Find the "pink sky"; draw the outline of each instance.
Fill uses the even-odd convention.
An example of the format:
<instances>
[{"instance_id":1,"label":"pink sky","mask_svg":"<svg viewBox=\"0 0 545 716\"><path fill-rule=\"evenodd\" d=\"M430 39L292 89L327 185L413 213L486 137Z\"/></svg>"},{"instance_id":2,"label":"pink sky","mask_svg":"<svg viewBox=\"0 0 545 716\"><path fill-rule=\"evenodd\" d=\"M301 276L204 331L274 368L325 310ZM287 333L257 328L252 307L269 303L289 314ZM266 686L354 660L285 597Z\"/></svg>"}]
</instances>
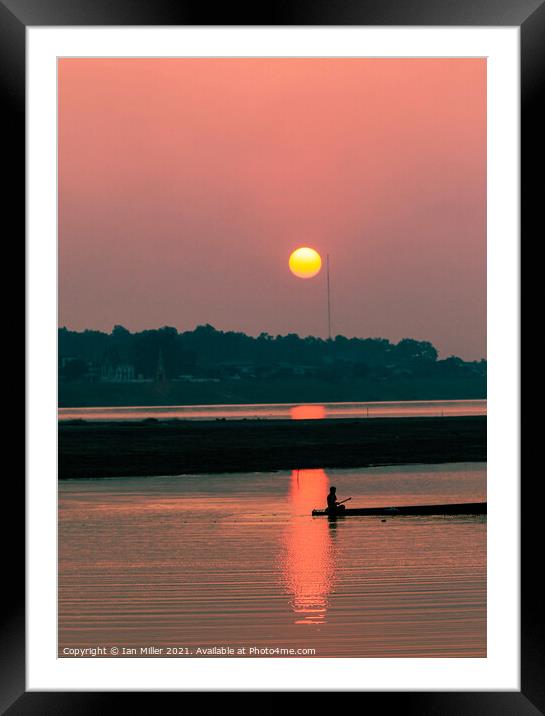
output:
<instances>
[{"instance_id":1,"label":"pink sky","mask_svg":"<svg viewBox=\"0 0 545 716\"><path fill-rule=\"evenodd\" d=\"M431 340L443 356L454 354L474 360L486 355L486 60L478 59L65 59L59 61L59 228L60 324L76 330L91 328L109 331L117 323L133 330L171 325L183 331L207 322L222 330L327 336L327 310L324 271L311 280L296 279L287 269L290 251L305 244L331 256L332 334Z\"/></svg>"}]
</instances>

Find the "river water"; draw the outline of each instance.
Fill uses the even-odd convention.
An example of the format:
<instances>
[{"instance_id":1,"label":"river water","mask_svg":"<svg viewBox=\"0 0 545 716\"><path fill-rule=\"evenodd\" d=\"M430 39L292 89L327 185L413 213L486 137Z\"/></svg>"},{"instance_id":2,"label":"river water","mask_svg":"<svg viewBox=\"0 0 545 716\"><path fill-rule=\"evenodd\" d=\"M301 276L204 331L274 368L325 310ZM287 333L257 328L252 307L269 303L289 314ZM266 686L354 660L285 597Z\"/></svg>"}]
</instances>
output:
<instances>
[{"instance_id":1,"label":"river water","mask_svg":"<svg viewBox=\"0 0 545 716\"><path fill-rule=\"evenodd\" d=\"M164 419L204 420L217 419L307 419L381 417L405 417L486 415L486 400L452 400L448 401L417 401L304 404L261 404L195 405L142 407L106 407L60 408L58 412L59 420L140 420L149 418Z\"/></svg>"},{"instance_id":2,"label":"river water","mask_svg":"<svg viewBox=\"0 0 545 716\"><path fill-rule=\"evenodd\" d=\"M312 508L323 506L330 485L335 483L339 499L352 496L351 506L477 501L486 499L486 466L483 462L458 464L398 466L352 470L304 470L291 472L65 481L59 483L59 656L71 656L75 649L103 647L109 656L111 647L128 656L150 656L139 649L152 647L164 650L154 655L184 658L201 656L199 649L234 649L234 656L278 655L275 649L293 649L292 656L341 657L482 657L486 655L486 517L347 517L334 521L310 515Z\"/></svg>"}]
</instances>

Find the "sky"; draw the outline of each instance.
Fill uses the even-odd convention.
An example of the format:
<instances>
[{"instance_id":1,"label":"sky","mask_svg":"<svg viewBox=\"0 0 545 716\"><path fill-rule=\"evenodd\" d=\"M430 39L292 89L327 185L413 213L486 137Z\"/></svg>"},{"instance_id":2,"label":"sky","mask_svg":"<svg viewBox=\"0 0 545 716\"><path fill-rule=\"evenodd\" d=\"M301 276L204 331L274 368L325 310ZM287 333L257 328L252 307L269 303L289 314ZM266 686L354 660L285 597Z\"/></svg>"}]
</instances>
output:
<instances>
[{"instance_id":1,"label":"sky","mask_svg":"<svg viewBox=\"0 0 545 716\"><path fill-rule=\"evenodd\" d=\"M468 360L486 357L486 59L297 59L287 58L153 59L63 59L59 60L59 324L74 330L97 329L109 331L118 323L133 331L170 325L182 331L207 322L222 330L327 336L327 301L325 268L313 279L296 278L287 267L291 251L305 245L330 258L332 335L430 340L444 357L454 354Z\"/></svg>"}]
</instances>

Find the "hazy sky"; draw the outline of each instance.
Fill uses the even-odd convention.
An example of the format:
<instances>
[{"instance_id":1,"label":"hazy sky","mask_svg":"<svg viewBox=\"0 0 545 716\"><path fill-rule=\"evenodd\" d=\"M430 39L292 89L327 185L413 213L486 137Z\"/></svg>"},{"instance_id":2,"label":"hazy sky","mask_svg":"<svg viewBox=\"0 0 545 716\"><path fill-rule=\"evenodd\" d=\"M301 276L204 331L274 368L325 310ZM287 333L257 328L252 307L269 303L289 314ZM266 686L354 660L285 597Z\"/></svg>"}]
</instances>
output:
<instances>
[{"instance_id":1,"label":"hazy sky","mask_svg":"<svg viewBox=\"0 0 545 716\"><path fill-rule=\"evenodd\" d=\"M287 268L291 250L308 244L331 260L332 332L349 336L430 339L444 356L454 354L470 360L486 356L486 60L474 59L66 59L59 61L59 228L60 326L109 330L118 323L132 330L170 325L185 331L205 322L223 330L328 335L325 272L310 280L296 279Z\"/></svg>"}]
</instances>

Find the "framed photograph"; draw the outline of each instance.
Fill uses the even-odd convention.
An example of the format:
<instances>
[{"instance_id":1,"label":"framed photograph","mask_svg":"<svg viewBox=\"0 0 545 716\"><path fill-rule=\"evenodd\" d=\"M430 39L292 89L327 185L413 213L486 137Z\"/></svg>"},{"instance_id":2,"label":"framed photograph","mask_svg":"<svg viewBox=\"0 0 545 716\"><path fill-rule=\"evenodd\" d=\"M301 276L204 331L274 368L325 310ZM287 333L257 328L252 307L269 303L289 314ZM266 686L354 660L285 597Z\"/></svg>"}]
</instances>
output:
<instances>
[{"instance_id":1,"label":"framed photograph","mask_svg":"<svg viewBox=\"0 0 545 716\"><path fill-rule=\"evenodd\" d=\"M10 532L15 562L5 625L2 709L9 713L93 712L146 692L362 692L366 707L385 704L416 713L544 713L542 620L531 557L537 529L527 515L535 485L520 486L519 306L520 226L532 227L537 188L520 177L533 169L544 64L545 11L542 4L422 3L417 7L285 8L271 16L211 15L166 3L44 3L2 0L2 86L15 169L7 207L26 234L27 336L26 556ZM22 484L9 484L13 503L21 500Z\"/></svg>"}]
</instances>

